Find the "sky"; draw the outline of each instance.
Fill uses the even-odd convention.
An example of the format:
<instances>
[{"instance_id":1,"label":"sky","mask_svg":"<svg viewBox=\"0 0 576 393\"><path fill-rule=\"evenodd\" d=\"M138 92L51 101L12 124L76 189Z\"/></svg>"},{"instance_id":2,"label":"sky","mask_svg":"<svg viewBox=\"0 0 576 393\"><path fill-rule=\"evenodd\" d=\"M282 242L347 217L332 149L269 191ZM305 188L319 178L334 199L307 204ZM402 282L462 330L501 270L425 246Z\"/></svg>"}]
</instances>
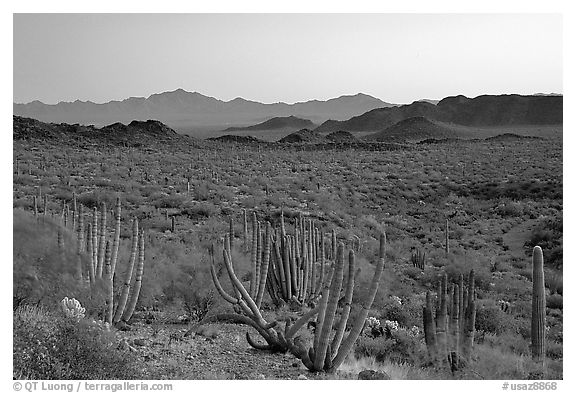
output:
<instances>
[{"instance_id":1,"label":"sky","mask_svg":"<svg viewBox=\"0 0 576 393\"><path fill-rule=\"evenodd\" d=\"M391 103L409 103L422 98L436 99L459 94L472 97L484 94L506 94L563 93L562 56L562 14L13 14L13 102L23 103L39 100L50 105L62 101L88 100L99 103L131 97L147 97L152 94L181 88L228 101L238 97L266 103L283 101L290 103L364 93Z\"/></svg>"}]
</instances>

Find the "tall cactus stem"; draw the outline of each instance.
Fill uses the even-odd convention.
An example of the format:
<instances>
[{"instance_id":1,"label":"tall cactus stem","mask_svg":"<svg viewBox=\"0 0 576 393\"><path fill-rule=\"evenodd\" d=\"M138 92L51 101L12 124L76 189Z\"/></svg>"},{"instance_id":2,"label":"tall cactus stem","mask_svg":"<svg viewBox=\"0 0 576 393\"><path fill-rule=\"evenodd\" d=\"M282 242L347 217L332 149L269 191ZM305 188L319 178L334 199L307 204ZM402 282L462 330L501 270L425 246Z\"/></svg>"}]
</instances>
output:
<instances>
[{"instance_id":1,"label":"tall cactus stem","mask_svg":"<svg viewBox=\"0 0 576 393\"><path fill-rule=\"evenodd\" d=\"M104 264L105 258L106 234L107 217L106 204L105 202L102 202L101 209L101 223L99 227L99 245L97 269L97 277L102 278Z\"/></svg>"},{"instance_id":2,"label":"tall cactus stem","mask_svg":"<svg viewBox=\"0 0 576 393\"><path fill-rule=\"evenodd\" d=\"M320 337L314 360L314 367L318 370L322 370L325 362L325 359L336 312L341 289L342 288L344 260L344 246L341 242L338 246L336 263L332 279L330 286L329 295L324 316L321 327L316 327L321 329Z\"/></svg>"},{"instance_id":3,"label":"tall cactus stem","mask_svg":"<svg viewBox=\"0 0 576 393\"><path fill-rule=\"evenodd\" d=\"M256 299L256 304L258 308L260 308L262 301L264 293L265 287L267 284L268 271L269 267L271 247L271 226L270 222L266 222L265 236L264 241L264 251L261 269L260 272L260 283L257 294Z\"/></svg>"},{"instance_id":4,"label":"tall cactus stem","mask_svg":"<svg viewBox=\"0 0 576 393\"><path fill-rule=\"evenodd\" d=\"M336 328L336 333L332 342L331 348L334 353L337 353L344 335L345 330L351 309L354 285L355 265L355 255L353 250L350 249L348 259L348 274L345 292L344 303L340 319Z\"/></svg>"},{"instance_id":5,"label":"tall cactus stem","mask_svg":"<svg viewBox=\"0 0 576 393\"><path fill-rule=\"evenodd\" d=\"M423 324L426 344L430 358L431 358L432 362L436 363L438 359L438 355L436 339L436 328L434 320L433 306L430 292L426 291L426 304L423 310Z\"/></svg>"},{"instance_id":6,"label":"tall cactus stem","mask_svg":"<svg viewBox=\"0 0 576 393\"><path fill-rule=\"evenodd\" d=\"M110 242L106 240L105 253L105 277L106 299L106 305L105 320L108 324L112 324L114 307L113 299L114 295L113 286L113 275L111 267L111 249Z\"/></svg>"},{"instance_id":7,"label":"tall cactus stem","mask_svg":"<svg viewBox=\"0 0 576 393\"><path fill-rule=\"evenodd\" d=\"M115 211L115 229L113 242L112 246L111 261L111 271L112 277L114 276L116 269L118 253L120 240L121 222L121 201L119 196L116 200Z\"/></svg>"},{"instance_id":8,"label":"tall cactus stem","mask_svg":"<svg viewBox=\"0 0 576 393\"><path fill-rule=\"evenodd\" d=\"M119 322L123 317L131 287L131 280L134 267L136 261L139 239L138 221L135 217L132 224L132 239L131 254L129 264L125 274L124 284L123 285L121 294L116 311L113 320L114 324L115 323Z\"/></svg>"},{"instance_id":9,"label":"tall cactus stem","mask_svg":"<svg viewBox=\"0 0 576 393\"><path fill-rule=\"evenodd\" d=\"M357 315L350 331L342 343L338 352L332 362L332 367L326 371L331 373L335 372L345 359L359 336L364 324L369 311L372 305L379 287L379 283L385 264L386 236L383 231L380 235L379 256L377 265L368 290L368 295L362 302L360 306L361 308Z\"/></svg>"},{"instance_id":10,"label":"tall cactus stem","mask_svg":"<svg viewBox=\"0 0 576 393\"><path fill-rule=\"evenodd\" d=\"M131 291L131 295L129 303L122 317L122 321L128 322L131 318L135 310L136 306L139 296L142 283L144 265L145 257L145 235L144 230L141 230L139 237L139 243L138 264L136 272L135 280L134 285Z\"/></svg>"},{"instance_id":11,"label":"tall cactus stem","mask_svg":"<svg viewBox=\"0 0 576 393\"><path fill-rule=\"evenodd\" d=\"M531 327L531 346L532 358L534 361L543 365L545 357L545 329L546 297L545 292L544 269L543 255L541 247L537 246L533 248L532 261L532 279L533 283L532 292L532 304Z\"/></svg>"}]
</instances>

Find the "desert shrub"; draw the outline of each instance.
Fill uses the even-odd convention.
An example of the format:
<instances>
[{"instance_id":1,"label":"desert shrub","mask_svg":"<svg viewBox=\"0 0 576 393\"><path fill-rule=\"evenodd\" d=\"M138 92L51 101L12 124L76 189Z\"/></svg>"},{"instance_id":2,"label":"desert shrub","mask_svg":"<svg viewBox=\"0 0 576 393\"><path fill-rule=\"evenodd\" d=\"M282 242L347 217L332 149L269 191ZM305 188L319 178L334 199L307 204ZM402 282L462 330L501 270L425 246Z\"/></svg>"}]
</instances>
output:
<instances>
[{"instance_id":1,"label":"desert shrub","mask_svg":"<svg viewBox=\"0 0 576 393\"><path fill-rule=\"evenodd\" d=\"M536 226L527 242L527 246L531 248L535 246L541 246L544 251L544 261L546 265L557 269L561 269L563 264L563 248L562 244L563 228L562 214L560 213L555 214L555 215L541 219Z\"/></svg>"},{"instance_id":2,"label":"desert shrub","mask_svg":"<svg viewBox=\"0 0 576 393\"><path fill-rule=\"evenodd\" d=\"M77 196L77 201L82 204L89 208L99 207L102 202L104 202L109 206L114 206L116 199L116 193L108 191L104 191L97 188L96 190L88 192L83 193Z\"/></svg>"},{"instance_id":3,"label":"desert shrub","mask_svg":"<svg viewBox=\"0 0 576 393\"><path fill-rule=\"evenodd\" d=\"M163 216L161 217L156 217L148 219L141 219L141 222L142 226L147 228L161 232L163 232L171 230L171 219L166 220L166 219L163 214Z\"/></svg>"},{"instance_id":4,"label":"desert shrub","mask_svg":"<svg viewBox=\"0 0 576 393\"><path fill-rule=\"evenodd\" d=\"M495 334L500 334L511 327L510 316L505 313L495 304L490 303L488 304L482 304L477 308L475 326L477 330Z\"/></svg>"},{"instance_id":5,"label":"desert shrub","mask_svg":"<svg viewBox=\"0 0 576 393\"><path fill-rule=\"evenodd\" d=\"M417 281L424 273L422 270L417 267L412 266L408 266L403 269L403 271L404 275L413 280Z\"/></svg>"},{"instance_id":6,"label":"desert shrub","mask_svg":"<svg viewBox=\"0 0 576 393\"><path fill-rule=\"evenodd\" d=\"M483 343L491 346L509 350L510 351L520 355L530 355L530 341L525 339L522 335L512 332L507 332L502 334L484 333L483 338Z\"/></svg>"},{"instance_id":7,"label":"desert shrub","mask_svg":"<svg viewBox=\"0 0 576 393\"><path fill-rule=\"evenodd\" d=\"M35 185L37 181L36 177L34 176L29 175L25 174L20 174L22 175L14 175L13 180L13 184L18 185Z\"/></svg>"},{"instance_id":8,"label":"desert shrub","mask_svg":"<svg viewBox=\"0 0 576 393\"><path fill-rule=\"evenodd\" d=\"M170 195L164 194L156 195L151 197L151 203L157 208L181 208L187 198L186 195L180 194L174 194Z\"/></svg>"},{"instance_id":9,"label":"desert shrub","mask_svg":"<svg viewBox=\"0 0 576 393\"><path fill-rule=\"evenodd\" d=\"M386 301L384 305L379 308L380 314L380 319L384 320L397 321L402 327L408 327L421 324L422 303L419 298L401 299L395 296L392 296Z\"/></svg>"},{"instance_id":10,"label":"desert shrub","mask_svg":"<svg viewBox=\"0 0 576 393\"><path fill-rule=\"evenodd\" d=\"M546 348L546 356L551 359L555 359L555 360L564 358L563 357L563 346L561 343L557 343L553 341L547 341Z\"/></svg>"},{"instance_id":11,"label":"desert shrub","mask_svg":"<svg viewBox=\"0 0 576 393\"><path fill-rule=\"evenodd\" d=\"M186 215L191 219L195 219L208 218L217 214L218 214L219 210L215 205L209 202L199 202L201 203L186 204L182 210L182 214Z\"/></svg>"},{"instance_id":12,"label":"desert shrub","mask_svg":"<svg viewBox=\"0 0 576 393\"><path fill-rule=\"evenodd\" d=\"M31 213L20 210L14 210L13 215L13 302L14 308L26 304L55 304L66 296L73 296L83 301L87 296L86 290L75 276L79 260L74 247L59 249L57 243L57 224L49 218L37 220ZM74 245L74 234L63 229L64 244Z\"/></svg>"},{"instance_id":13,"label":"desert shrub","mask_svg":"<svg viewBox=\"0 0 576 393\"><path fill-rule=\"evenodd\" d=\"M50 312L38 307L24 306L15 310L13 324L13 374L16 379L48 380L93 379L125 379L142 378L140 365L131 351L119 349L119 342L113 333L98 325L92 320L86 318L79 321L66 317L58 311Z\"/></svg>"},{"instance_id":14,"label":"desert shrub","mask_svg":"<svg viewBox=\"0 0 576 393\"><path fill-rule=\"evenodd\" d=\"M30 198L25 198L27 197L23 198L14 198L13 203L13 208L32 210L33 208L33 200Z\"/></svg>"},{"instance_id":15,"label":"desert shrub","mask_svg":"<svg viewBox=\"0 0 576 393\"><path fill-rule=\"evenodd\" d=\"M496 211L497 214L504 218L511 217L521 217L524 212L523 206L520 202L512 201L507 201L497 206Z\"/></svg>"},{"instance_id":16,"label":"desert shrub","mask_svg":"<svg viewBox=\"0 0 576 393\"><path fill-rule=\"evenodd\" d=\"M563 296L558 294L552 294L554 295L547 296L546 299L546 307L550 308L551 309L558 309L562 310L563 308Z\"/></svg>"},{"instance_id":17,"label":"desert shrub","mask_svg":"<svg viewBox=\"0 0 576 393\"><path fill-rule=\"evenodd\" d=\"M131 205L137 206L141 205L144 201L143 197L137 193L133 192L129 192L124 195L124 201L122 201Z\"/></svg>"},{"instance_id":18,"label":"desert shrub","mask_svg":"<svg viewBox=\"0 0 576 393\"><path fill-rule=\"evenodd\" d=\"M378 362L391 361L395 363L406 363L412 365L417 365L425 358L424 349L422 345L421 338L412 336L405 329L398 329L392 333L392 337L387 339L386 335L375 338L365 336L361 336L357 341L354 352L356 356L368 357L372 357Z\"/></svg>"}]
</instances>

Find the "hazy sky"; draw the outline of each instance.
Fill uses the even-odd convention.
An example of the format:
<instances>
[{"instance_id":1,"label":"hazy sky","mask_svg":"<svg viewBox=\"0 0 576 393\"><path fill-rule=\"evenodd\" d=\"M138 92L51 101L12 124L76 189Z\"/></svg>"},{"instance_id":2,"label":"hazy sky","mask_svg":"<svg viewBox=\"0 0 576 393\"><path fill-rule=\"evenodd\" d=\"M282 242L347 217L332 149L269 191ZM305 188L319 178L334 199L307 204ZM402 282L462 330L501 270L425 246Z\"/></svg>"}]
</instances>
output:
<instances>
[{"instance_id":1,"label":"hazy sky","mask_svg":"<svg viewBox=\"0 0 576 393\"><path fill-rule=\"evenodd\" d=\"M241 97L262 102L291 102L331 98L346 94L366 93L391 103L408 103L421 98L439 98L459 94L473 97L481 94L562 92L562 18L559 14L194 14L14 14L14 102L42 101L46 103L80 100L104 102L183 88L225 100Z\"/></svg>"}]
</instances>

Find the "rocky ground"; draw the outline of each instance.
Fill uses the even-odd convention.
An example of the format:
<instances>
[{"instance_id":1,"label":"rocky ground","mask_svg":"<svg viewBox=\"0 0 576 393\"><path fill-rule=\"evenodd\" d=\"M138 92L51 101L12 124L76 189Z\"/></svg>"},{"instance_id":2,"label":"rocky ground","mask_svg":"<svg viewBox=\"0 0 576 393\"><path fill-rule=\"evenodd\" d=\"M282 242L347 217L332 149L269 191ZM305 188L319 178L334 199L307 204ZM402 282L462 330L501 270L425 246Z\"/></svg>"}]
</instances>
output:
<instances>
[{"instance_id":1,"label":"rocky ground","mask_svg":"<svg viewBox=\"0 0 576 393\"><path fill-rule=\"evenodd\" d=\"M266 379L356 379L358 375L348 375L338 374L330 376L310 373L297 358L290 354L279 354L254 349L246 342L245 333L250 330L252 336L257 337L257 333L252 328L234 324L208 324L185 337L190 326L179 324L148 325L143 322L134 323L131 330L118 333L119 337L141 358L145 374L151 379L247 379L251 380Z\"/></svg>"}]
</instances>

